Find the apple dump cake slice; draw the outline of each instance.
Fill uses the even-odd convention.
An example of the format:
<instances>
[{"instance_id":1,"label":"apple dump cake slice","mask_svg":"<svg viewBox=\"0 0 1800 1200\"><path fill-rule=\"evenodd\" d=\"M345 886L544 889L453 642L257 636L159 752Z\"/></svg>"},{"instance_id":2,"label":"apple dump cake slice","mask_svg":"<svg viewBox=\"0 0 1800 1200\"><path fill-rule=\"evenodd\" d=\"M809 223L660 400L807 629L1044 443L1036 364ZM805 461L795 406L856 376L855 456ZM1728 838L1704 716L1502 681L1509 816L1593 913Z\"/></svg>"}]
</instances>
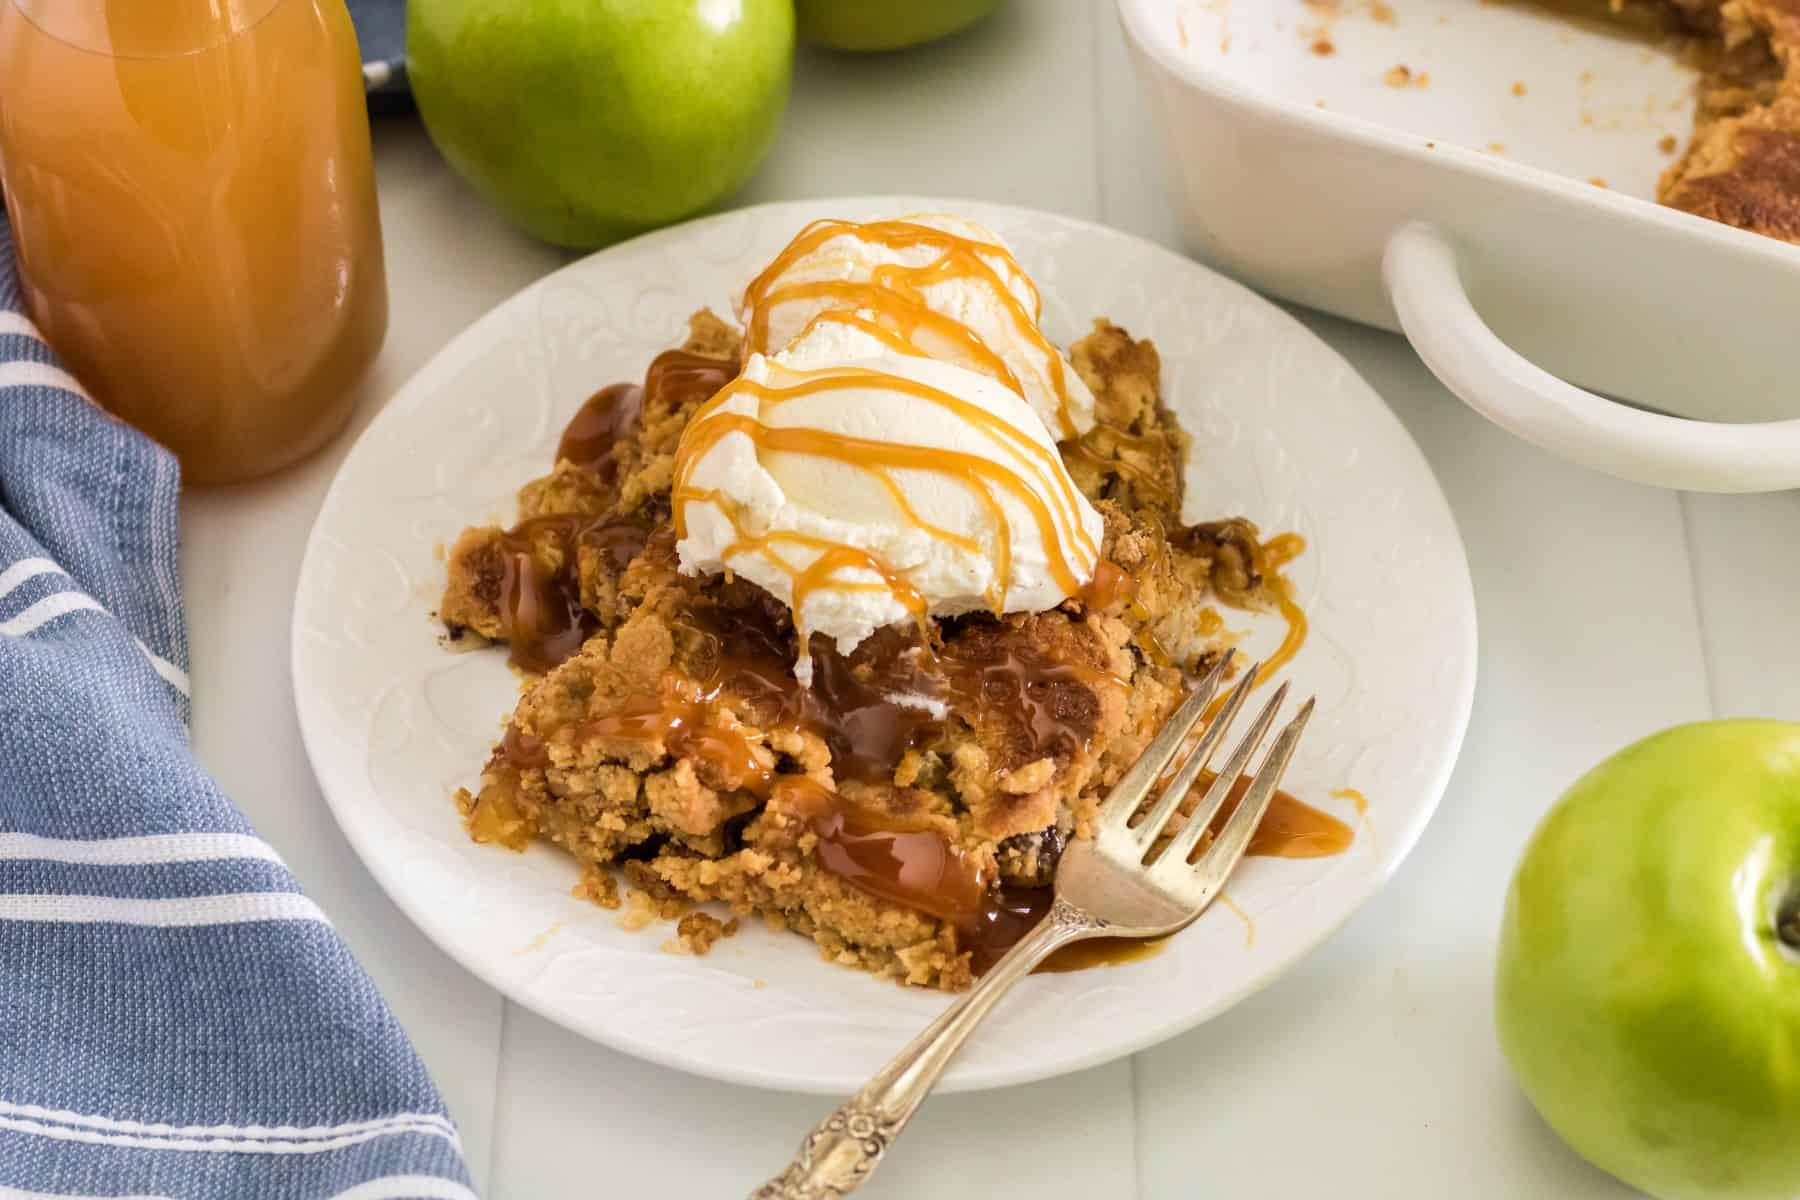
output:
<instances>
[{"instance_id":1,"label":"apple dump cake slice","mask_svg":"<svg viewBox=\"0 0 1800 1200\"><path fill-rule=\"evenodd\" d=\"M1179 525L1184 439L1160 402L1155 347L1102 320L1064 358L1036 333L1036 293L993 235L945 217L810 227L749 291L744 336L710 312L694 316L686 345L658 356L642 384L601 391L570 423L553 472L522 489L516 526L466 530L453 548L440 615L452 632L506 642L515 664L534 674L473 792L458 796L472 836L518 848L537 836L564 848L588 869L587 894L615 902L612 868L662 913L713 900L811 937L828 957L909 983L959 989L1041 915L1062 846L1085 833L1098 802L1184 695L1186 675L1220 651L1216 604L1291 610L1277 566L1291 545L1266 544L1248 521ZM1265 828L1288 830L1290 854L1339 850L1350 831L1292 800Z\"/></svg>"}]
</instances>

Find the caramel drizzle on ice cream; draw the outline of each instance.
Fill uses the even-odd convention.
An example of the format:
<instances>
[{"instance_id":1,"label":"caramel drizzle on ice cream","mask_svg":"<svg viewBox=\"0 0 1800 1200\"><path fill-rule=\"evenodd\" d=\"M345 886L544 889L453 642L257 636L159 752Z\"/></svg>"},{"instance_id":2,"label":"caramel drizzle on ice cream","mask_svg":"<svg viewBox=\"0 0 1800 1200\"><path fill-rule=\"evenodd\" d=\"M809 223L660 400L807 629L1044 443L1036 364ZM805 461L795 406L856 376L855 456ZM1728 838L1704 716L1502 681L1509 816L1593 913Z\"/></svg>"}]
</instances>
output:
<instances>
[{"instance_id":1,"label":"caramel drizzle on ice cream","mask_svg":"<svg viewBox=\"0 0 1800 1200\"><path fill-rule=\"evenodd\" d=\"M1038 330L1042 297L1006 247L900 219L865 223L827 219L810 224L750 283L745 295L747 350L767 354L782 347L769 345L771 312L784 302L810 300L827 301L833 320L855 313L862 328L876 327L888 334L882 339L894 348L910 343L909 353L921 353L986 374L1024 395L1017 373L968 326L929 307L922 289L955 279L971 280L990 289L1022 339L1044 356L1048 384L1058 401L1059 440L1079 433L1071 413L1067 366L1057 348ZM872 270L870 281L828 279L786 283L780 279L801 260L840 235L896 250L924 247L938 254L924 265L884 264ZM1012 289L1019 284L1030 300L1026 304Z\"/></svg>"},{"instance_id":2,"label":"caramel drizzle on ice cream","mask_svg":"<svg viewBox=\"0 0 1800 1200\"><path fill-rule=\"evenodd\" d=\"M1081 524L1078 493L1053 449L983 407L924 383L866 367L833 367L809 372L776 367L777 383L765 384L740 376L703 405L688 425L677 448L672 499L677 537L687 538L689 505L710 504L731 522L736 540L720 555L727 565L737 555L757 553L791 580L790 605L804 640L805 601L817 590L888 591L918 620L924 621L928 605L918 589L876 555L862 548L783 529L757 533L747 528L740 503L733 498L690 482L696 466L719 441L733 433L749 438L761 456L770 452L809 455L853 466L878 481L908 523L933 538L966 551L981 552L979 542L924 520L891 473L902 470L932 473L973 493L985 512L994 538L995 578L984 599L996 614L1003 611L1013 574L1012 530L1001 496L1010 497L1028 512L1046 549L1051 577L1067 596L1079 594L1100 549ZM770 408L799 397L871 387L902 393L942 407L985 435L995 450L991 457L921 445L867 439L806 427L767 425L760 416ZM759 414L724 411L729 400L742 394L756 397ZM818 555L803 568L780 552L785 544L813 551ZM868 571L882 582L840 579L845 569Z\"/></svg>"}]
</instances>

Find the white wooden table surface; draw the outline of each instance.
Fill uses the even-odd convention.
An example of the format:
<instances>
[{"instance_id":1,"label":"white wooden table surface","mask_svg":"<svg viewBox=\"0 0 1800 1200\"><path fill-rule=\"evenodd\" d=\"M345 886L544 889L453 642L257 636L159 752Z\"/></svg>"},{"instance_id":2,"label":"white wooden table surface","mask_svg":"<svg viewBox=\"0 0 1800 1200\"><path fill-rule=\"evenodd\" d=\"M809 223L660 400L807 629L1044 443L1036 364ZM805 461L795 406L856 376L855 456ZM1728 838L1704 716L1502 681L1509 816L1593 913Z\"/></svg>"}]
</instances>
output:
<instances>
[{"instance_id":1,"label":"white wooden table surface","mask_svg":"<svg viewBox=\"0 0 1800 1200\"><path fill-rule=\"evenodd\" d=\"M1207 1026L1134 1058L1040 1085L931 1102L865 1195L877 1197L1384 1197L1612 1197L1630 1194L1562 1149L1513 1088L1491 1032L1491 959L1505 883L1520 846L1553 797L1583 770L1630 740L1672 723L1723 715L1800 716L1800 494L1725 499L1646 490L1565 466L1488 425L1443 391L1400 339L1305 312L1300 314L1385 396L1436 467L1468 546L1481 622L1480 682L1466 748L1438 815L1393 883L1312 957L1277 984ZM289 688L288 623L304 537L350 436L317 459L270 482L186 497L183 552L199 753L323 905L381 986L443 1089L484 1196L538 1200L606 1195L739 1196L785 1159L823 1103L685 1077L590 1044L505 1001L429 944L382 894L333 825L302 751ZM873 59L802 54L783 137L742 202L884 191L960 195L1065 211L1176 246L1151 129L1111 9L1099 0L1019 0L965 38L912 54ZM411 118L379 121L375 138L394 315L385 350L362 398L357 428L439 347L488 307L565 259L504 227L443 164Z\"/></svg>"}]
</instances>

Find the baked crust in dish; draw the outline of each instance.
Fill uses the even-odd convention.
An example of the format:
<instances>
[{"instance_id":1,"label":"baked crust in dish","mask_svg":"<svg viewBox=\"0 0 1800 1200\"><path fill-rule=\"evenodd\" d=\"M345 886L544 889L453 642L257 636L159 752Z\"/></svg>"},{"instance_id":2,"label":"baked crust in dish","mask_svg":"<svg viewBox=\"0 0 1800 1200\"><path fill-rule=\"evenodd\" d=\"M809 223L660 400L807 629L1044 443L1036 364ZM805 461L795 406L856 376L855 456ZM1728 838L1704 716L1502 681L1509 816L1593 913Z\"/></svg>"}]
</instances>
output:
<instances>
[{"instance_id":1,"label":"baked crust in dish","mask_svg":"<svg viewBox=\"0 0 1800 1200\"><path fill-rule=\"evenodd\" d=\"M1698 36L1703 70L1698 96L1695 131L1688 147L1660 179L1657 198L1666 205L1737 227L1789 241L1800 242L1800 0L1608 0L1614 14L1639 21L1647 14L1661 14L1675 29Z\"/></svg>"}]
</instances>

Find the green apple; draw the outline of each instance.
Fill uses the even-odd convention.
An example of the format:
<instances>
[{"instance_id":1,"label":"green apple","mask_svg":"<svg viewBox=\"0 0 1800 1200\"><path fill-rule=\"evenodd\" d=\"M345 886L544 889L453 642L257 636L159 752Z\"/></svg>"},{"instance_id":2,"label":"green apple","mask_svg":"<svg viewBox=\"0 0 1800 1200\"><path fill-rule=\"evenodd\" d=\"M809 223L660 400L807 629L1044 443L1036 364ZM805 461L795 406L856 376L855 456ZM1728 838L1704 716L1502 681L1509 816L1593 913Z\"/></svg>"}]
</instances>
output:
<instances>
[{"instance_id":1,"label":"green apple","mask_svg":"<svg viewBox=\"0 0 1800 1200\"><path fill-rule=\"evenodd\" d=\"M727 197L750 177L776 136L789 91L795 35L792 0L411 0L407 7L408 74L418 107L432 138L451 165L508 218L539 238L565 246L590 248L687 217Z\"/></svg>"},{"instance_id":2,"label":"green apple","mask_svg":"<svg viewBox=\"0 0 1800 1200\"><path fill-rule=\"evenodd\" d=\"M936 40L964 29L994 11L1004 0L795 0L801 38L834 49L852 51L887 51L905 48Z\"/></svg>"},{"instance_id":3,"label":"green apple","mask_svg":"<svg viewBox=\"0 0 1800 1200\"><path fill-rule=\"evenodd\" d=\"M1495 1002L1501 1046L1531 1102L1566 1142L1596 1165L1663 1200L1794 1200L1800 1187L1800 725L1770 721L1724 721L1678 727L1637 743L1597 766L1568 791L1534 834L1510 888L1500 942Z\"/></svg>"}]
</instances>

